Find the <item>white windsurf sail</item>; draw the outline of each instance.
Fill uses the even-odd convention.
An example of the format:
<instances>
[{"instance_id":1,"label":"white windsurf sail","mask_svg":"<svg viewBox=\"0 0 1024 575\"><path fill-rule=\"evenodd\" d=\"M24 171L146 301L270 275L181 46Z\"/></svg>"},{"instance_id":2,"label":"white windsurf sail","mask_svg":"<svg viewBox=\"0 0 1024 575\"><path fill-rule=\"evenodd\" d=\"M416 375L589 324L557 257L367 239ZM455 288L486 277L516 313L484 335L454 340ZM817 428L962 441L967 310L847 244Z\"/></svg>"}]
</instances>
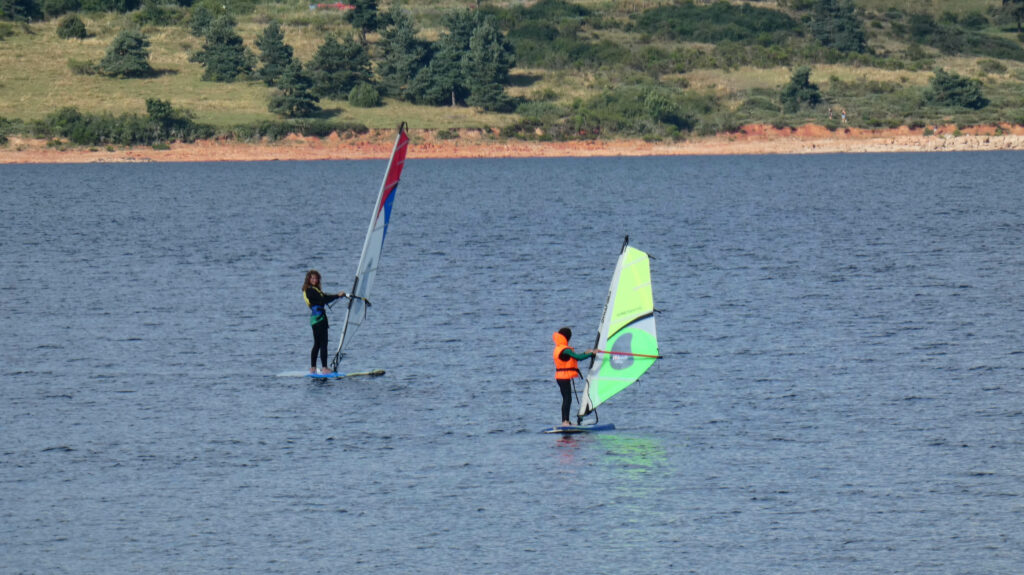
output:
<instances>
[{"instance_id":1,"label":"white windsurf sail","mask_svg":"<svg viewBox=\"0 0 1024 575\"><path fill-rule=\"evenodd\" d=\"M344 347L361 325L366 316L367 307L371 304L369 299L390 219L391 211L404 165L409 138L406 132L406 125L404 121L398 128L398 133L385 175L371 217L350 295L340 339L331 364L332 371L337 372Z\"/></svg>"},{"instance_id":2,"label":"white windsurf sail","mask_svg":"<svg viewBox=\"0 0 1024 575\"><path fill-rule=\"evenodd\" d=\"M597 352L588 371L578 416L580 420L610 398L635 382L660 358L656 333L649 256L644 252L629 246L628 235L625 240L614 271L601 322L595 348Z\"/></svg>"}]
</instances>

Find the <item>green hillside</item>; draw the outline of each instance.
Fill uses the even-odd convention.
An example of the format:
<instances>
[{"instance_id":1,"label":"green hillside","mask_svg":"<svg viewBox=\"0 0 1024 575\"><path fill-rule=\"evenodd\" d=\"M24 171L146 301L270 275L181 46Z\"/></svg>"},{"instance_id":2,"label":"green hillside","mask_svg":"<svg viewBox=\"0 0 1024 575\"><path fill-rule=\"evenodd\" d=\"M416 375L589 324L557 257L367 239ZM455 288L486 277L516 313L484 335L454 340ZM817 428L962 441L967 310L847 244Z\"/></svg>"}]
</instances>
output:
<instances>
[{"instance_id":1,"label":"green hillside","mask_svg":"<svg viewBox=\"0 0 1024 575\"><path fill-rule=\"evenodd\" d=\"M306 2L151 0L0 0L0 135L16 133L67 139L70 124L93 121L83 138L116 143L146 129L156 119L146 100L168 101L174 110L150 139L180 139L187 125L202 126L197 135L272 136L293 127L300 131L394 127L402 119L416 129L500 128L503 135L524 138L640 137L655 140L727 132L751 122L793 126L811 122L840 128L844 109L850 126L871 127L1024 123L1024 35L1019 30L1024 0L767 0L750 2L545 0L539 2L419 0L379 5L361 0L356 10L314 9ZM270 101L283 92L261 80L258 41L273 21L280 24L285 43L306 70L328 36L349 48L360 42L356 14L380 16L381 27L363 30L373 74L366 81L382 99L382 106L360 107L343 94L320 97L317 111L294 118L270 111ZM468 48L486 20L516 59L506 75L497 70L498 94L485 83L469 87L467 58L456 58L455 80L442 76L445 48L462 34L462 54L488 54L485 47ZM201 17L231 16L233 28L253 58L252 72L227 81L203 80L211 64L198 61L213 33L200 26ZM114 43L125 30L137 30L145 38L150 72L138 77L120 77L102 69ZM87 36L80 39L58 37L72 15L82 20ZM403 15L416 34L396 51L399 32L396 15ZM417 62L396 61L397 55L422 51ZM428 82L413 74L432 65ZM134 128L110 127L129 117ZM411 69L404 81L396 73L403 65ZM452 22L472 23L460 33ZM495 65L486 58L476 70Z\"/></svg>"}]
</instances>

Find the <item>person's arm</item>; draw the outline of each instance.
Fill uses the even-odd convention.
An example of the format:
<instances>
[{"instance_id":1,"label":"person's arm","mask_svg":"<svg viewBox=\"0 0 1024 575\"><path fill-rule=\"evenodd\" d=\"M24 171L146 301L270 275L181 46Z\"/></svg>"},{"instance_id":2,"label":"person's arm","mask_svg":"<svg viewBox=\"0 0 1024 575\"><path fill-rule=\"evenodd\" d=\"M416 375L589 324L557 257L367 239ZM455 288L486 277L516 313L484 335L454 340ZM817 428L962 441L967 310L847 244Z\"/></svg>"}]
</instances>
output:
<instances>
[{"instance_id":1,"label":"person's arm","mask_svg":"<svg viewBox=\"0 0 1024 575\"><path fill-rule=\"evenodd\" d=\"M567 357L570 357L577 360L581 360L588 359L594 356L594 353L579 353L569 349L564 349L561 354L563 360Z\"/></svg>"},{"instance_id":2,"label":"person's arm","mask_svg":"<svg viewBox=\"0 0 1024 575\"><path fill-rule=\"evenodd\" d=\"M310 305L325 305L332 302L340 297L346 297L345 291L338 294L321 294L315 290L311 289L307 289L306 296L310 303Z\"/></svg>"}]
</instances>

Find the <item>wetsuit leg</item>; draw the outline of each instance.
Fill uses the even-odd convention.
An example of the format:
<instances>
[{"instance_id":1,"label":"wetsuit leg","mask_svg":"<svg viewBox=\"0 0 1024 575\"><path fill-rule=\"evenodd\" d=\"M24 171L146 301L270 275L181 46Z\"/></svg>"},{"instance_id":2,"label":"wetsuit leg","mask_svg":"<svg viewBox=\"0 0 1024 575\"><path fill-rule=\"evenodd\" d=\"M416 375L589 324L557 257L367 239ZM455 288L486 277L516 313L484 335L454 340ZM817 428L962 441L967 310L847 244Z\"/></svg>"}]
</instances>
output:
<instances>
[{"instance_id":1,"label":"wetsuit leg","mask_svg":"<svg viewBox=\"0 0 1024 575\"><path fill-rule=\"evenodd\" d=\"M570 416L572 397L572 380L566 379L559 379L557 380L562 397L562 403L561 407L562 421L570 421Z\"/></svg>"},{"instance_id":2,"label":"wetsuit leg","mask_svg":"<svg viewBox=\"0 0 1024 575\"><path fill-rule=\"evenodd\" d=\"M327 367L328 326L322 323L312 326L314 339L314 343L311 352L311 367L316 367L316 361L318 354L323 367Z\"/></svg>"}]
</instances>

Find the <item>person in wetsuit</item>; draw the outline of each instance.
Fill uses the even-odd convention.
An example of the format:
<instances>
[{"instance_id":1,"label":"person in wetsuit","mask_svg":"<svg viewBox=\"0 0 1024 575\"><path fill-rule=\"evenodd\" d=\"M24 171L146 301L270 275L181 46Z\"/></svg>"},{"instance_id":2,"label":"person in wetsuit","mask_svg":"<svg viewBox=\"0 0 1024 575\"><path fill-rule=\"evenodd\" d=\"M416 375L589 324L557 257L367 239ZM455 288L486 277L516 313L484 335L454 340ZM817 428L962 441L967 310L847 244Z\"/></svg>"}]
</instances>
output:
<instances>
[{"instance_id":1,"label":"person in wetsuit","mask_svg":"<svg viewBox=\"0 0 1024 575\"><path fill-rule=\"evenodd\" d=\"M572 400L572 380L581 375L579 371L577 361L594 357L594 349L582 354L577 353L567 344L572 335L571 328L564 327L555 332L552 336L555 345L553 355L556 373L555 378L560 390L562 397L561 413L562 417L562 426L572 425L569 420Z\"/></svg>"},{"instance_id":2,"label":"person in wetsuit","mask_svg":"<svg viewBox=\"0 0 1024 575\"><path fill-rule=\"evenodd\" d=\"M344 291L334 294L324 294L320 287L321 277L318 271L310 270L306 274L303 286L303 296L307 306L311 309L310 322L313 333L314 341L310 357L309 373L316 373L316 361L318 354L322 365L320 373L325 374L330 373L327 363L328 330L329 326L326 311L326 305L341 297L348 297Z\"/></svg>"}]
</instances>

